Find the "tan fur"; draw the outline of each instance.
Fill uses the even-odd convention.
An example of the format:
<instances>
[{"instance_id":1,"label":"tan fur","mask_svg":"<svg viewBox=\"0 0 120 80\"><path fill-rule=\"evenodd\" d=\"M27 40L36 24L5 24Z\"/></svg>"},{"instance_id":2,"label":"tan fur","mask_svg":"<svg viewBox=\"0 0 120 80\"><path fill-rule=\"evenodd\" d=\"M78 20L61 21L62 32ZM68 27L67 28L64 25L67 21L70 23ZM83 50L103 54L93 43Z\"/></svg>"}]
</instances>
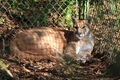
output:
<instances>
[{"instance_id":1,"label":"tan fur","mask_svg":"<svg viewBox=\"0 0 120 80\"><path fill-rule=\"evenodd\" d=\"M92 52L94 45L94 39L92 31L90 29L90 21L88 20L78 20L74 18L73 17L73 22L75 30L74 31L74 35L76 36L72 36L72 40L68 43L65 50L64 51L65 56L64 56L66 60L69 60L67 61L74 59L79 60L84 63L89 60L90 60L91 56L92 58L91 53Z\"/></svg>"},{"instance_id":2,"label":"tan fur","mask_svg":"<svg viewBox=\"0 0 120 80\"><path fill-rule=\"evenodd\" d=\"M51 27L42 27L38 29L32 29L26 30L18 34L17 36L12 42L10 46L10 50L13 55L18 57L19 59L34 60L49 59L53 61L60 61L64 60L63 58L69 57L69 56L74 59L81 59L80 53L82 55L92 54L91 53L91 52L93 48L94 42L92 36L92 32L89 32L84 38L80 39L77 37L76 37L78 33L75 32L77 31L69 31L61 29L59 29ZM73 21L74 25L77 25L79 30L77 30L83 33L87 30L89 31L91 29L87 28L89 24L86 21L88 20L76 20L76 22L75 19ZM85 46L87 45L85 44L92 45L92 48L89 50L82 50L82 47ZM86 26L86 30L82 31L81 27L85 25ZM80 46L80 50L78 50L79 55L78 53L76 56L76 51Z\"/></svg>"}]
</instances>

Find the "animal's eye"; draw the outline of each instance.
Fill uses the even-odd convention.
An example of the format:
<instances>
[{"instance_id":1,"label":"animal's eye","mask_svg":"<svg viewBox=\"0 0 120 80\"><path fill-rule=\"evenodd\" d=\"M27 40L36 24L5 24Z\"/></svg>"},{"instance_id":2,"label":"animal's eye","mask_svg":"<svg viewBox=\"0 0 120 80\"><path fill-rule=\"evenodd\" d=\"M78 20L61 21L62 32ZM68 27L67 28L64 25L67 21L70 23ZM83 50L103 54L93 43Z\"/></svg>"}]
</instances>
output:
<instances>
[{"instance_id":1,"label":"animal's eye","mask_svg":"<svg viewBox=\"0 0 120 80\"><path fill-rule=\"evenodd\" d=\"M76 29L78 29L78 27L76 26L73 27Z\"/></svg>"},{"instance_id":2,"label":"animal's eye","mask_svg":"<svg viewBox=\"0 0 120 80\"><path fill-rule=\"evenodd\" d=\"M84 29L86 27L84 26L81 28Z\"/></svg>"}]
</instances>

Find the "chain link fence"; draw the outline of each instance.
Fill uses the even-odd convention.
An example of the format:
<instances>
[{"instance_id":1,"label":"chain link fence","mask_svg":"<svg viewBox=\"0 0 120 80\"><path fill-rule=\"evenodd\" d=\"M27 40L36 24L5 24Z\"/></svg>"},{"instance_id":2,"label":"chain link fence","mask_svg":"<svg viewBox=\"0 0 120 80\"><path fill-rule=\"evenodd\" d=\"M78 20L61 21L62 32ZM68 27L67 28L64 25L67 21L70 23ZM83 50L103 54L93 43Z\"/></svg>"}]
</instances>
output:
<instances>
[{"instance_id":1,"label":"chain link fence","mask_svg":"<svg viewBox=\"0 0 120 80\"><path fill-rule=\"evenodd\" d=\"M76 14L76 10L78 7L77 3L75 2L78 0L1 0L0 3L0 34L2 38L4 38L5 41L5 45L8 46L17 33L20 29L25 29L44 26L50 26L48 25L69 27L67 26L72 27L71 16ZM3 45L2 42L1 44Z\"/></svg>"},{"instance_id":2,"label":"chain link fence","mask_svg":"<svg viewBox=\"0 0 120 80\"><path fill-rule=\"evenodd\" d=\"M16 29L25 29L37 27L53 25L53 26L66 27L72 27L71 15L72 16L76 16L78 19L79 13L80 5L78 5L78 0L1 0L0 3L0 35L5 38L5 41L9 43L13 39L14 35L19 31ZM83 1L84 3L84 0Z\"/></svg>"},{"instance_id":3,"label":"chain link fence","mask_svg":"<svg viewBox=\"0 0 120 80\"><path fill-rule=\"evenodd\" d=\"M96 49L100 49L100 51L106 49L106 52L109 48L108 45L113 46L113 44L115 44L119 47L120 42L119 44L118 38L119 37L120 17L119 15L120 11L119 12L120 3L115 3L114 0L91 0L0 0L0 35L5 38L5 44L8 44L9 46L9 41L11 41L11 40L18 31L18 29L25 29L44 26L50 26L48 25L67 27L72 27L71 16L74 16L78 18L87 18L85 17L89 14L92 15L93 19L93 25L92 27L97 40L96 44L102 46ZM111 38L114 37L110 35L114 35L115 37L116 38ZM110 42L115 42L112 44L108 44L108 43L112 43ZM108 39L109 37L109 41ZM118 44L116 44L117 42ZM116 34L118 35L115 35Z\"/></svg>"},{"instance_id":4,"label":"chain link fence","mask_svg":"<svg viewBox=\"0 0 120 80\"><path fill-rule=\"evenodd\" d=\"M107 58L106 64L108 60L108 62L115 62L118 68L120 65L120 19L120 0L0 0L0 53L5 52L5 53L10 52L9 49L10 42L14 39L19 30L23 30L26 29L52 25L55 27L61 27L66 28L70 27L71 29L72 25L71 16L76 16L74 17L81 19L79 18L85 19L88 15L92 16L92 22L93 22L91 27L94 33L95 37L95 46L93 52L93 56L100 59L100 60L104 62Z\"/></svg>"},{"instance_id":5,"label":"chain link fence","mask_svg":"<svg viewBox=\"0 0 120 80\"><path fill-rule=\"evenodd\" d=\"M19 24L19 27L35 27L46 26L51 24L55 26L55 25L66 26L70 26L71 24L70 22L68 25L69 18L73 13L75 16L76 9L75 11L76 7L76 1L78 0L74 1L76 0L54 0L56 1L52 0L39 0L41 1L37 0L2 0L0 4L0 13L1 17L0 18L0 22L2 25L5 21L6 25L7 23L12 25L11 27L17 27L16 26L16 24ZM5 18L12 20L13 21L9 23L7 22L6 24L5 20L6 20ZM14 26L13 25L11 24L14 24ZM66 21L67 19L68 21ZM9 27L11 26L7 26Z\"/></svg>"}]
</instances>

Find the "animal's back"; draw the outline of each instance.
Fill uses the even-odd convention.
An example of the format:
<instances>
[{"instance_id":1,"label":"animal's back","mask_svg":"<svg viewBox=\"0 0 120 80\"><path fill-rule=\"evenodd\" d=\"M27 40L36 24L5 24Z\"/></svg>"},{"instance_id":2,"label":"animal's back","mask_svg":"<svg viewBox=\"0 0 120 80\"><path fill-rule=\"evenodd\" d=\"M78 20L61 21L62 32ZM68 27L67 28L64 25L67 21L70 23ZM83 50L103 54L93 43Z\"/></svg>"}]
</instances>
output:
<instances>
[{"instance_id":1,"label":"animal's back","mask_svg":"<svg viewBox=\"0 0 120 80\"><path fill-rule=\"evenodd\" d=\"M69 30L66 34L66 32L59 29L48 27L41 27L43 28L36 29L32 29L24 31L18 34L14 40L12 42L10 46L11 53L21 59L22 57L22 59L33 60L48 59L53 60L57 58L61 58L60 56L64 55L62 54L67 42L67 37L65 37L67 33L71 33Z\"/></svg>"},{"instance_id":2,"label":"animal's back","mask_svg":"<svg viewBox=\"0 0 120 80\"><path fill-rule=\"evenodd\" d=\"M80 20L73 18L74 31L69 31L61 29L59 29L51 27L44 27L37 29L30 29L20 33L12 42L10 46L11 53L15 55L20 59L35 60L47 59L55 61L58 60L58 61L69 60L67 61L75 59L82 61L84 63L89 60L90 60L91 56L91 53L93 49L94 45L94 39L92 31L90 29L90 23L89 19L87 20Z\"/></svg>"}]
</instances>

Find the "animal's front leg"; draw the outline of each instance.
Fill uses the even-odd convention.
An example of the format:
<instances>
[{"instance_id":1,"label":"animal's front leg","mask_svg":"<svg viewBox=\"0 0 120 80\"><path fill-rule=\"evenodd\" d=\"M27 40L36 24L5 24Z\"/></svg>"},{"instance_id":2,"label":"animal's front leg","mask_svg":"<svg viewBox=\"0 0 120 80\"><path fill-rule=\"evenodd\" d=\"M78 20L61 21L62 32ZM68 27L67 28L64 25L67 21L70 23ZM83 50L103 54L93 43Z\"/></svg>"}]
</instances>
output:
<instances>
[{"instance_id":1,"label":"animal's front leg","mask_svg":"<svg viewBox=\"0 0 120 80\"><path fill-rule=\"evenodd\" d=\"M79 54L76 55L78 55L80 59L78 61L82 62L83 63L87 62L85 61L90 61L91 57L92 57L90 53L92 52L88 51L80 51Z\"/></svg>"},{"instance_id":2,"label":"animal's front leg","mask_svg":"<svg viewBox=\"0 0 120 80\"><path fill-rule=\"evenodd\" d=\"M67 61L78 60L79 58L76 54L76 49L75 44L76 43L73 42L69 43L66 47L64 51L64 59Z\"/></svg>"}]
</instances>

